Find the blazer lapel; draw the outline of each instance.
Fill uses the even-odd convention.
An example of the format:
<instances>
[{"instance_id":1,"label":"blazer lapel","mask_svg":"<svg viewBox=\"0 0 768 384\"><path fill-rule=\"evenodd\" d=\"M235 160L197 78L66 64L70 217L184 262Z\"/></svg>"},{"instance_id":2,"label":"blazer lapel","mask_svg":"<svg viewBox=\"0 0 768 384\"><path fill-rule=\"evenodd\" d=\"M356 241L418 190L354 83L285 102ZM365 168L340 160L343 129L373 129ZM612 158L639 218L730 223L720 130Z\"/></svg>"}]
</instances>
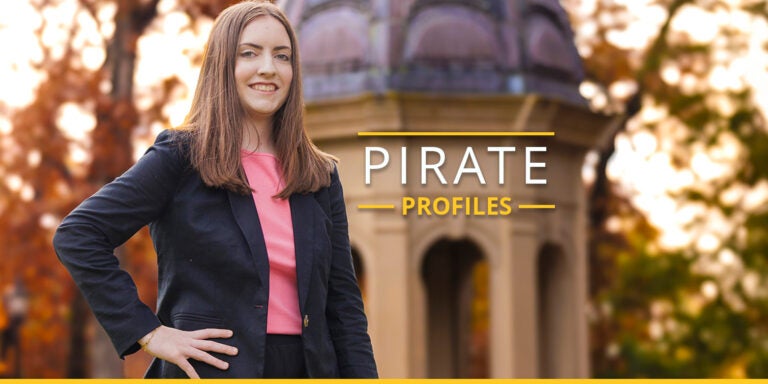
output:
<instances>
[{"instance_id":1,"label":"blazer lapel","mask_svg":"<svg viewBox=\"0 0 768 384\"><path fill-rule=\"evenodd\" d=\"M294 233L294 243L296 259L296 269L298 285L299 307L302 312L305 305L310 284L313 261L313 243L315 214L313 194L293 194L290 199L292 222Z\"/></svg>"},{"instance_id":2,"label":"blazer lapel","mask_svg":"<svg viewBox=\"0 0 768 384\"><path fill-rule=\"evenodd\" d=\"M231 191L227 191L228 197L233 215L248 244L250 252L255 264L262 287L269 288L269 264L265 242L263 233L253 198L251 194L243 195L238 194Z\"/></svg>"}]
</instances>

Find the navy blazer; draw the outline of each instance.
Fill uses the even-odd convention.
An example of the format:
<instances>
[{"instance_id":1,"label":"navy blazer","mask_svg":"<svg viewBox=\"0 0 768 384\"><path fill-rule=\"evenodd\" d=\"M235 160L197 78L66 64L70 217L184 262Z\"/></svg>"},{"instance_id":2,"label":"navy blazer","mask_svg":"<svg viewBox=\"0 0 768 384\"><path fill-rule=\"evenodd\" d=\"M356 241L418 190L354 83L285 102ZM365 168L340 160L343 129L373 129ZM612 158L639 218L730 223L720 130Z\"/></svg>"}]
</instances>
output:
<instances>
[{"instance_id":1,"label":"navy blazer","mask_svg":"<svg viewBox=\"0 0 768 384\"><path fill-rule=\"evenodd\" d=\"M269 286L269 265L262 231L252 195L242 195L218 188L209 188L191 167L183 134L175 131L163 131L154 144L134 166L86 200L65 218L54 236L54 247L60 260L68 269L121 357L139 350L138 340L161 324L184 330L223 328L233 330L233 338L216 340L239 348L238 356L212 354L230 364L225 371L195 360L190 361L200 377L263 377ZM302 338L307 371L310 377L378 377L360 293L352 265L344 200L338 174L334 168L330 185L312 194L294 194L289 198L294 231L299 303L303 326ZM147 223L157 253L158 271L158 301L157 314L140 301L133 280L119 265L113 251ZM171 363L156 358L147 372L147 377L186 377L183 371Z\"/></svg>"}]
</instances>

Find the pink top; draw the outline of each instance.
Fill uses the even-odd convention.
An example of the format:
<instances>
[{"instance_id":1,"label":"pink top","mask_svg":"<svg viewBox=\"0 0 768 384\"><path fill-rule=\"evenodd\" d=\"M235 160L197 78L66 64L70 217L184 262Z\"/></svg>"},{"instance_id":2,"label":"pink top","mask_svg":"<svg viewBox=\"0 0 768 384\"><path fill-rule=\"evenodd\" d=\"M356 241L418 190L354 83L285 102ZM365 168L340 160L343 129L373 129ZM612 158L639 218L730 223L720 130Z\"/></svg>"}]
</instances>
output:
<instances>
[{"instance_id":1,"label":"pink top","mask_svg":"<svg viewBox=\"0 0 768 384\"><path fill-rule=\"evenodd\" d=\"M272 197L284 187L278 160L273 155L264 153L253 153L243 150L241 154L242 163L250 186L254 190L253 195L266 246L270 266L267 329L267 334L281 334L296 335L301 334L301 315L299 310L293 228L289 201Z\"/></svg>"}]
</instances>

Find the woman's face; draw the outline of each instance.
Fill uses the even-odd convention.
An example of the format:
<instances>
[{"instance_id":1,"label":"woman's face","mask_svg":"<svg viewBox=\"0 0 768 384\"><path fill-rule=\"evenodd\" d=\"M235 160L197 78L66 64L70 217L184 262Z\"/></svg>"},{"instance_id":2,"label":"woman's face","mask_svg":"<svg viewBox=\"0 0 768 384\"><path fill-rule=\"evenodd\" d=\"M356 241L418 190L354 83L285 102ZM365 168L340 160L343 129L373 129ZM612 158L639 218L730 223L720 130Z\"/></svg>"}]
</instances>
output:
<instances>
[{"instance_id":1,"label":"woman's face","mask_svg":"<svg viewBox=\"0 0 768 384\"><path fill-rule=\"evenodd\" d=\"M283 25L277 20L270 16L258 16L245 27L239 41L235 66L235 80L239 98L248 116L252 118L258 118L271 117L283 104L287 97L293 77L292 62L292 49L289 36Z\"/></svg>"}]
</instances>

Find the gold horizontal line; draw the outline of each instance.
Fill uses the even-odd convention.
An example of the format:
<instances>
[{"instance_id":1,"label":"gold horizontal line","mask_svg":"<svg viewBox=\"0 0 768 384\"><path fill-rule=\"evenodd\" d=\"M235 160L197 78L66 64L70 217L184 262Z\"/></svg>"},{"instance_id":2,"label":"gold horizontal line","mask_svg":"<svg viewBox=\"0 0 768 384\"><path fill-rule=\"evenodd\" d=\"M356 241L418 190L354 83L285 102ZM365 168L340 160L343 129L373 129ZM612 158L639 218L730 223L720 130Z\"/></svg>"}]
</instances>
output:
<instances>
[{"instance_id":1,"label":"gold horizontal line","mask_svg":"<svg viewBox=\"0 0 768 384\"><path fill-rule=\"evenodd\" d=\"M394 209L396 205L392 204L358 204L358 209Z\"/></svg>"},{"instance_id":2,"label":"gold horizontal line","mask_svg":"<svg viewBox=\"0 0 768 384\"><path fill-rule=\"evenodd\" d=\"M520 209L553 209L556 207L555 204L519 204L518 207Z\"/></svg>"},{"instance_id":3,"label":"gold horizontal line","mask_svg":"<svg viewBox=\"0 0 768 384\"><path fill-rule=\"evenodd\" d=\"M530 137L555 136L555 132L549 131L527 132L508 132L480 131L476 132L468 131L419 131L397 132L371 131L373 132L358 132L358 137Z\"/></svg>"}]
</instances>

